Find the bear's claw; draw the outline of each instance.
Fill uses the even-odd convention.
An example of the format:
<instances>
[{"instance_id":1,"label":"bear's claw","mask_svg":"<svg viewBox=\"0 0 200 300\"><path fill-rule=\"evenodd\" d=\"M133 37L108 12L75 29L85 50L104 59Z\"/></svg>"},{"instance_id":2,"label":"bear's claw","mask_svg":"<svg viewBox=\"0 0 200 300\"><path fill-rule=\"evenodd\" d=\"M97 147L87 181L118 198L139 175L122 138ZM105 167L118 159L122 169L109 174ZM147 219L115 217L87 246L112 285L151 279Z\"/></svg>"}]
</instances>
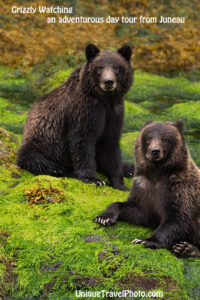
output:
<instances>
[{"instance_id":1,"label":"bear's claw","mask_svg":"<svg viewBox=\"0 0 200 300\"><path fill-rule=\"evenodd\" d=\"M151 238L146 238L148 239L136 239L132 241L132 243L137 244L141 244L148 248L154 249L158 249L163 248L163 245L158 241L152 241Z\"/></svg>"},{"instance_id":2,"label":"bear's claw","mask_svg":"<svg viewBox=\"0 0 200 300\"><path fill-rule=\"evenodd\" d=\"M93 220L94 222L104 226L108 226L113 224L116 223L117 219L117 217L112 213L102 213L102 214L98 216Z\"/></svg>"},{"instance_id":3,"label":"bear's claw","mask_svg":"<svg viewBox=\"0 0 200 300\"><path fill-rule=\"evenodd\" d=\"M123 165L124 177L130 178L128 177L133 177L135 168L134 169L134 165L129 163L123 162Z\"/></svg>"},{"instance_id":4,"label":"bear's claw","mask_svg":"<svg viewBox=\"0 0 200 300\"><path fill-rule=\"evenodd\" d=\"M105 186L107 184L103 181L99 181L99 180L94 183L98 186Z\"/></svg>"},{"instance_id":5,"label":"bear's claw","mask_svg":"<svg viewBox=\"0 0 200 300\"><path fill-rule=\"evenodd\" d=\"M141 239L134 239L132 242L132 243L137 244L145 244L145 241Z\"/></svg>"},{"instance_id":6,"label":"bear's claw","mask_svg":"<svg viewBox=\"0 0 200 300\"><path fill-rule=\"evenodd\" d=\"M104 226L111 225L112 224L112 220L108 218L107 219L99 218L98 217L93 220L95 221L93 222L98 223Z\"/></svg>"},{"instance_id":7,"label":"bear's claw","mask_svg":"<svg viewBox=\"0 0 200 300\"><path fill-rule=\"evenodd\" d=\"M105 181L100 180L95 178L79 178L80 180L86 183L90 184L94 184L98 186L105 186L106 185Z\"/></svg>"},{"instance_id":8,"label":"bear's claw","mask_svg":"<svg viewBox=\"0 0 200 300\"><path fill-rule=\"evenodd\" d=\"M194 245L190 244L187 242L180 242L176 244L175 244L172 249L172 253L176 256L181 258L194 257L200 257L200 250L196 247Z\"/></svg>"}]
</instances>

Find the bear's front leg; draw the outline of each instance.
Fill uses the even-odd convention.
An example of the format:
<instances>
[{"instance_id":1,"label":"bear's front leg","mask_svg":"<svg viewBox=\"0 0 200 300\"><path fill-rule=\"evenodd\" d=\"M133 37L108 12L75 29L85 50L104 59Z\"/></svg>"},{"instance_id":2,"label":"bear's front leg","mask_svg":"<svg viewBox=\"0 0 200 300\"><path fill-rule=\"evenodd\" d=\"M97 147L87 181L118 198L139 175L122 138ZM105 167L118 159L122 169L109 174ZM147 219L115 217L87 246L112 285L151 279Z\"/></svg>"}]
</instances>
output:
<instances>
[{"instance_id":1,"label":"bear's front leg","mask_svg":"<svg viewBox=\"0 0 200 300\"><path fill-rule=\"evenodd\" d=\"M116 104L108 109L106 113L106 122L104 130L102 135L97 144L96 151L97 169L101 172L105 174L109 179L113 188L118 189L124 191L130 191L124 184L123 177L127 175L132 177L133 169L129 167L131 165L123 164L121 155L120 146L120 138L122 130L123 124L124 107L124 103L120 102L119 104Z\"/></svg>"},{"instance_id":2,"label":"bear's front leg","mask_svg":"<svg viewBox=\"0 0 200 300\"><path fill-rule=\"evenodd\" d=\"M73 132L72 132L69 138L69 145L73 170L76 177L80 180L86 183L93 184L95 184L99 186L104 186L105 182L101 180L96 177L96 173L95 150L95 145L96 147L95 137L91 134L86 133L86 132L75 131Z\"/></svg>"},{"instance_id":3,"label":"bear's front leg","mask_svg":"<svg viewBox=\"0 0 200 300\"><path fill-rule=\"evenodd\" d=\"M106 226L114 224L119 220L119 221L128 222L137 225L144 225L145 218L142 210L138 208L136 204L132 201L130 199L125 202L116 202L109 205L106 210L95 218L94 221L95 222L100 224Z\"/></svg>"}]
</instances>

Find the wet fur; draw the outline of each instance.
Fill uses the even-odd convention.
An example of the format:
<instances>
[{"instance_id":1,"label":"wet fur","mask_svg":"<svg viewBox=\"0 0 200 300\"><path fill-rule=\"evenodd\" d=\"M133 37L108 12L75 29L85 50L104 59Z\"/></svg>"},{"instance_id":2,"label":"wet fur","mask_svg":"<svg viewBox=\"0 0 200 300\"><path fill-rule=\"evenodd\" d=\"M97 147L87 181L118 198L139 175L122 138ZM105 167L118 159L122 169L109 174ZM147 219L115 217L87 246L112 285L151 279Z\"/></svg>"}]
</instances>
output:
<instances>
[{"instance_id":1,"label":"wet fur","mask_svg":"<svg viewBox=\"0 0 200 300\"><path fill-rule=\"evenodd\" d=\"M126 202L117 202L110 205L105 212L96 217L94 221L104 225L109 225L113 224L117 221L122 221L129 222L135 225L141 225L156 228L151 237L146 239L136 239L134 243L141 243L150 248L165 248L170 249L178 256L182 257L195 256L199 256L200 242L200 171L191 158L183 136L183 123L179 121L176 123L162 123L150 122L146 124L136 142L135 149L135 175L131 192ZM147 159L148 146L145 142L146 136L152 134L157 138L160 137L160 143L165 155L161 161L153 162ZM167 146L161 139L163 135L170 141Z\"/></svg>"},{"instance_id":2,"label":"wet fur","mask_svg":"<svg viewBox=\"0 0 200 300\"><path fill-rule=\"evenodd\" d=\"M87 62L80 68L76 69L65 83L40 99L32 108L28 115L24 129L22 145L18 153L17 163L20 167L29 171L37 175L42 174L57 176L70 176L78 178L83 181L100 185L105 183L96 177L97 169L107 175L110 180L113 187L123 190L127 190L123 181L124 176L128 177L133 176L133 165L122 162L119 143L123 124L124 110L124 102L123 97L130 87L133 79L133 71L130 64L131 48L128 46L124 46L117 51L100 51L95 45L89 45L86 49L86 54ZM112 67L115 65L122 69L116 75L117 86L113 92L104 92L99 86L99 76L96 71L96 68L100 63L103 69L108 65Z\"/></svg>"}]
</instances>

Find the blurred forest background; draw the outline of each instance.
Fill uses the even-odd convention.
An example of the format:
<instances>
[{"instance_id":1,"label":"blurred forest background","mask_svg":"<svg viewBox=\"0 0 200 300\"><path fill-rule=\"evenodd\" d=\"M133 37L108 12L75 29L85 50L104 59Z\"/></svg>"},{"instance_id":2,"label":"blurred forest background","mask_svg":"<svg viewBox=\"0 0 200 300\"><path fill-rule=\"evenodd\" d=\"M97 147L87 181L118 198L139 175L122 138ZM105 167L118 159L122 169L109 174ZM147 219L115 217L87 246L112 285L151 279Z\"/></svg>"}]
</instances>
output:
<instances>
[{"instance_id":1,"label":"blurred forest background","mask_svg":"<svg viewBox=\"0 0 200 300\"><path fill-rule=\"evenodd\" d=\"M16 1L9 0L5 1L0 0L0 65L17 68L18 71L14 78L26 78L26 82L20 85L14 82L8 86L4 83L0 83L0 94L10 99L14 99L26 105L32 102L43 94L49 91L49 78L53 78L58 71L70 70L64 78L75 67L85 61L84 47L89 43L94 43L102 49L116 49L124 43L129 43L133 48L132 64L137 69L148 72L168 76L184 76L191 80L198 80L200 76L200 0L180 0L176 2L172 0L142 0L138 1L126 0L115 1L111 0L97 0L93 1L81 0L75 0L63 1L59 0L33 1L20 0ZM69 14L67 16L105 17L110 16L119 17L123 16L128 17L155 17L159 20L160 16L169 17L185 17L185 24L142 24L138 22L134 24L105 24L62 24L58 23L52 24L47 24L47 17L64 17L66 14L40 14L37 10L36 14L11 14L11 6L31 6L35 7L39 5L73 7L73 15Z\"/></svg>"},{"instance_id":2,"label":"blurred forest background","mask_svg":"<svg viewBox=\"0 0 200 300\"><path fill-rule=\"evenodd\" d=\"M142 0L138 1L126 0L114 1L116 0L97 0L93 1L81 0L76 0L62 1L58 0L34 1L25 1L21 0L15 1L10 0L4 1L0 0L0 64L23 66L33 66L44 61L52 55L57 56L56 61L62 58L71 66L81 62L84 58L83 53L83 49L87 43L95 43L102 48L113 48L117 47L123 43L129 43L133 46L134 50L133 62L135 67L149 72L164 73L170 73L179 70L189 71L200 68L200 4L199 0L181 0L177 1L169 0ZM73 16L101 16L106 17L110 15L115 17L126 16L136 16L155 17L160 18L160 16L183 17L187 18L185 24L123 24L119 23L115 24L47 24L46 19L47 16L59 16L60 15L43 14L36 12L36 14L11 14L11 8L14 5L32 6L47 5L73 7Z\"/></svg>"}]
</instances>

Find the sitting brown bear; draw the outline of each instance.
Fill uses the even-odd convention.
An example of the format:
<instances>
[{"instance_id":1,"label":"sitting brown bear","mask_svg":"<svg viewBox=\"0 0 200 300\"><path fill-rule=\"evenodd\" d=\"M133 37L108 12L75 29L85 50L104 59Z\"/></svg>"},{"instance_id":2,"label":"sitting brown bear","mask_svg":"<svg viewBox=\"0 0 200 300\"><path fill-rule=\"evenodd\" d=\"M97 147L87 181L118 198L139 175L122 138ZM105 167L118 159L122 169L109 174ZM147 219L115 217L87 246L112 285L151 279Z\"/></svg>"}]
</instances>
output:
<instances>
[{"instance_id":1,"label":"sitting brown bear","mask_svg":"<svg viewBox=\"0 0 200 300\"><path fill-rule=\"evenodd\" d=\"M116 51L101 50L91 43L85 48L86 60L84 65L74 70L66 82L48 94L43 96L39 101L34 104L28 115L24 129L22 145L18 152L17 162L18 166L36 175L42 174L60 177L68 176L77 178L82 181L100 186L105 185L105 182L97 177L97 171L101 172L108 177L113 188L127 191L128 189L124 184L124 177L131 177L134 173L134 168L133 164L122 161L120 146L120 139L123 125L124 111L124 96L131 86L133 81L133 69L131 65L132 48L128 45L124 45Z\"/></svg>"},{"instance_id":2,"label":"sitting brown bear","mask_svg":"<svg viewBox=\"0 0 200 300\"><path fill-rule=\"evenodd\" d=\"M148 121L144 126L136 142L135 149L135 175L132 190L127 201L123 203L117 202L110 205L103 213L96 217L94 221L103 225L110 225L120 221L126 221L136 225L147 226L153 226L156 228L151 237L144 239L135 239L132 243L143 244L149 248L165 248L170 249L179 257L200 256L200 171L191 158L185 141L183 135L183 121L177 121L176 123L168 122L165 123Z\"/></svg>"}]
</instances>

